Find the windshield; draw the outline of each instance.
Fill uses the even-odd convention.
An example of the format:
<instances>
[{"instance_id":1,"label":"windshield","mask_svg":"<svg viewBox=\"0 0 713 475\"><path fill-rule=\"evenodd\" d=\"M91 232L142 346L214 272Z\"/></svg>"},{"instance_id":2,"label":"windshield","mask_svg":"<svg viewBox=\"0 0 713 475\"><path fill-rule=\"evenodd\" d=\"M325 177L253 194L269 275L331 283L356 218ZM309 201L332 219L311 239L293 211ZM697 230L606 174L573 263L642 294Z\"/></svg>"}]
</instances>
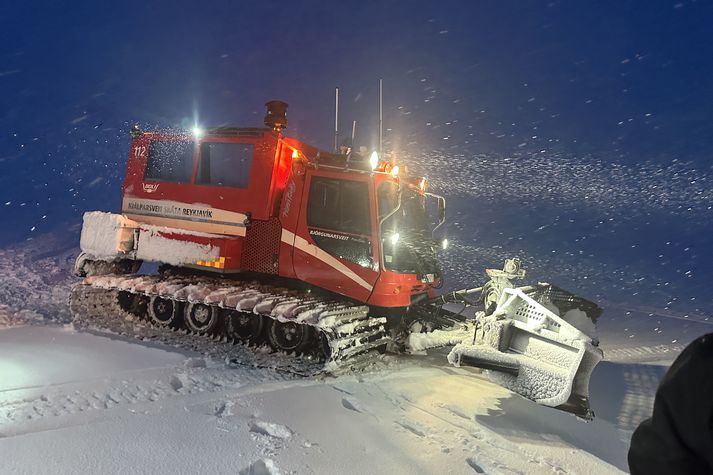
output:
<instances>
[{"instance_id":1,"label":"windshield","mask_svg":"<svg viewBox=\"0 0 713 475\"><path fill-rule=\"evenodd\" d=\"M384 265L387 270L402 273L416 273L421 279L428 274L440 275L433 245L432 228L426 208L426 197L408 188L402 190L400 204L398 187L393 183L382 183L379 189L379 220L384 219L381 229L381 235Z\"/></svg>"}]
</instances>

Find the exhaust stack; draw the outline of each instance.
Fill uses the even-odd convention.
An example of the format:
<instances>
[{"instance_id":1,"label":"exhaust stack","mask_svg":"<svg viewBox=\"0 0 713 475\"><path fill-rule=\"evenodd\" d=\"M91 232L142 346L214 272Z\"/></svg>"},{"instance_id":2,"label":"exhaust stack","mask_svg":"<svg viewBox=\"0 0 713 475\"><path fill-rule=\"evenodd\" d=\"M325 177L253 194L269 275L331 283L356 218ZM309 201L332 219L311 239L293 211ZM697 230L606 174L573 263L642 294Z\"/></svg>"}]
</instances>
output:
<instances>
[{"instance_id":1,"label":"exhaust stack","mask_svg":"<svg viewBox=\"0 0 713 475\"><path fill-rule=\"evenodd\" d=\"M264 124L268 127L272 128L275 132L279 132L283 129L287 128L288 122L286 115L287 115L288 104L285 102L277 100L267 101L265 105L267 108L267 113L264 119Z\"/></svg>"}]
</instances>

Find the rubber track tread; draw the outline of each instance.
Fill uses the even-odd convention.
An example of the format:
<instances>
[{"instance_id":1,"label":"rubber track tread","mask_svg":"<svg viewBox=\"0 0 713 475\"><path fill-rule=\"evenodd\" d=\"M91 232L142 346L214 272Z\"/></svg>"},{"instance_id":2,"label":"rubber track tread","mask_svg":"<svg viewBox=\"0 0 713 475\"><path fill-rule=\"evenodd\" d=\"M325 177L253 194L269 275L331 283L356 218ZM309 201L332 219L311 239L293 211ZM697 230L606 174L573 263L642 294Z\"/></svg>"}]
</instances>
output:
<instances>
[{"instance_id":1,"label":"rubber track tread","mask_svg":"<svg viewBox=\"0 0 713 475\"><path fill-rule=\"evenodd\" d=\"M337 373L366 366L375 359L380 348L390 342L385 329L386 318L380 317L368 317L368 306L310 295L306 296L296 291L254 282L240 282L201 278L190 276L147 276L105 275L88 277L73 287L70 297L70 307L76 319L87 317L95 321L110 318L136 319L137 317L124 310L118 302L119 292L126 292L149 297L156 296L167 298L181 302L200 303L238 311L252 313L283 322L292 322L313 327L322 338L316 338L315 342L326 341L329 350L323 366L316 372Z\"/></svg>"}]
</instances>

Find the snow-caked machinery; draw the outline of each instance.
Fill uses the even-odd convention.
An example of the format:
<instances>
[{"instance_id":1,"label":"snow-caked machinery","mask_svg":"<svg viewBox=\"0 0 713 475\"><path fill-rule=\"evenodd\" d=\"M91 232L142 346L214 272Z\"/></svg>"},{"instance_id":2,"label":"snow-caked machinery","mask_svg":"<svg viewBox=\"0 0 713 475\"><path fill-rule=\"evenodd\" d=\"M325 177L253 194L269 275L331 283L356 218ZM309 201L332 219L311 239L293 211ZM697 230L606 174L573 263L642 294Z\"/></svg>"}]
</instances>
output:
<instances>
[{"instance_id":1,"label":"snow-caked machinery","mask_svg":"<svg viewBox=\"0 0 713 475\"><path fill-rule=\"evenodd\" d=\"M436 295L443 278L436 258L434 232L445 220L445 198L427 191L426 178L407 176L397 165L380 159L377 154L329 153L282 134L287 125L287 103L268 101L264 128L220 128L174 133L144 131L133 126L120 214L85 212L76 274L85 279L74 286L70 298L72 311L83 318L118 313L113 318L138 318L157 326L223 338L227 344L266 345L281 353L308 354L324 362L323 371L332 372L367 364L384 352L414 351L433 346L455 345L448 358L453 364L485 368L494 380L531 399L591 419L587 387L593 368L603 356L593 331L600 310L596 305L549 284L515 287L511 280L525 276L517 259L508 260L503 270L488 270L491 279L484 287ZM139 274L143 261L159 263L158 272Z\"/></svg>"}]
</instances>

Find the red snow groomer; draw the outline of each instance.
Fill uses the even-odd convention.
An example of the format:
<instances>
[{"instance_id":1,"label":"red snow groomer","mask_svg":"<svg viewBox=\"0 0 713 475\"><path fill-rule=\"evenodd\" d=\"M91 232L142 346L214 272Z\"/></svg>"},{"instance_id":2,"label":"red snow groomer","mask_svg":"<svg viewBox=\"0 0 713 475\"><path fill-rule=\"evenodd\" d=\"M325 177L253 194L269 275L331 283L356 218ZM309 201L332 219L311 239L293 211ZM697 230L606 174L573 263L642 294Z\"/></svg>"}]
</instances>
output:
<instances>
[{"instance_id":1,"label":"red snow groomer","mask_svg":"<svg viewBox=\"0 0 713 475\"><path fill-rule=\"evenodd\" d=\"M264 128L220 128L190 133L156 133L133 128L120 214L85 212L76 274L86 278L72 289L71 308L78 317L119 318L130 314L162 327L183 328L197 334L226 335L229 339L255 345L266 343L277 351L319 355L328 371L367 363L384 350L396 351L459 343L470 333L449 358L454 364L470 364L491 370L500 383L536 401L590 418L587 381L602 355L591 331L601 310L594 304L548 284L517 288L510 281L524 275L517 260L509 260L504 271L488 271L492 279L485 287L435 296L443 278L436 258L434 232L445 220L445 198L427 191L426 178L405 176L396 165L380 159L377 154L329 153L281 134L287 123L287 103L268 101ZM143 260L161 264L158 274L137 275ZM437 339L419 329L442 332Z\"/></svg>"}]
</instances>

